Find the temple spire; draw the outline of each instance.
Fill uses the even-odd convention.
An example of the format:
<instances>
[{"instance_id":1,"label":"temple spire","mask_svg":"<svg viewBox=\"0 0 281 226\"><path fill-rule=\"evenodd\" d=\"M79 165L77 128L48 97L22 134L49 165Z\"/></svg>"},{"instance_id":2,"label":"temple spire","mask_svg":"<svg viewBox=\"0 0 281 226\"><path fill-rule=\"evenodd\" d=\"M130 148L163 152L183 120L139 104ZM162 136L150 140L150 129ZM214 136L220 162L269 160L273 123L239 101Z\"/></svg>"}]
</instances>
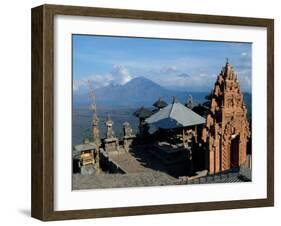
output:
<instances>
[{"instance_id":1,"label":"temple spire","mask_svg":"<svg viewBox=\"0 0 281 226\"><path fill-rule=\"evenodd\" d=\"M227 61L223 71L219 75L215 83L214 88L210 97L211 104L209 110L210 112L207 117L207 121L205 127L202 132L202 140L205 142L207 150L209 150L208 156L209 160L208 166L209 174L219 173L219 172L228 170L232 168L237 168L243 165L247 164L247 153L248 141L250 137L250 128L247 116L247 111L240 88L239 82L233 68L226 57Z\"/></svg>"},{"instance_id":2,"label":"temple spire","mask_svg":"<svg viewBox=\"0 0 281 226\"><path fill-rule=\"evenodd\" d=\"M96 100L96 99L93 87L92 86L92 82L89 80L88 79L89 93L92 100L91 109L93 111L92 126L93 136L93 140L97 147L98 149L100 145L101 144L100 140L98 124L99 124L99 120L97 115Z\"/></svg>"}]
</instances>

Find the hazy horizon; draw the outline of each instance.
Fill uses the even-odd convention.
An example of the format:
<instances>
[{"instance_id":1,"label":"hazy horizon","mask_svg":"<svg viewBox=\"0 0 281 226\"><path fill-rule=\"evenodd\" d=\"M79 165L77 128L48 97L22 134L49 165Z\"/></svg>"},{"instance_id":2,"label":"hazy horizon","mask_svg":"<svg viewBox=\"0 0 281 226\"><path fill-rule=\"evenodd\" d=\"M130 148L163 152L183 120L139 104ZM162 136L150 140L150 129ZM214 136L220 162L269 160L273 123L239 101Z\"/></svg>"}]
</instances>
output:
<instances>
[{"instance_id":1,"label":"hazy horizon","mask_svg":"<svg viewBox=\"0 0 281 226\"><path fill-rule=\"evenodd\" d=\"M183 40L148 38L117 37L107 36L83 35L73 35L72 39L73 43L73 91L76 92L80 89L86 86L86 80L92 80L95 88L105 87L111 84L119 85L123 85L135 78L142 77L149 79L167 89L180 91L201 92L210 92L213 86L217 76L226 62L226 58L228 58L238 76L241 86L242 92L251 92L252 54L252 47L250 43L221 42L207 41Z\"/></svg>"}]
</instances>

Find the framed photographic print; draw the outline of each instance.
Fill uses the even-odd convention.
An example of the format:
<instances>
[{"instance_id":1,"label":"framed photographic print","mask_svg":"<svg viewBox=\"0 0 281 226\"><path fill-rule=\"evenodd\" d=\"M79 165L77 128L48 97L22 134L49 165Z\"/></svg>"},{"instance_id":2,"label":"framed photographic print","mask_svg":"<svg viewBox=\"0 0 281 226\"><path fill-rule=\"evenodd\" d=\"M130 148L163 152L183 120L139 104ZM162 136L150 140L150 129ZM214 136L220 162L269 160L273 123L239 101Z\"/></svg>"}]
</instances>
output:
<instances>
[{"instance_id":1,"label":"framed photographic print","mask_svg":"<svg viewBox=\"0 0 281 226\"><path fill-rule=\"evenodd\" d=\"M50 5L43 5L32 9L32 216L42 220L56 220L180 212L273 206L274 202L274 47L274 21L270 19L234 17L85 7Z\"/></svg>"}]
</instances>

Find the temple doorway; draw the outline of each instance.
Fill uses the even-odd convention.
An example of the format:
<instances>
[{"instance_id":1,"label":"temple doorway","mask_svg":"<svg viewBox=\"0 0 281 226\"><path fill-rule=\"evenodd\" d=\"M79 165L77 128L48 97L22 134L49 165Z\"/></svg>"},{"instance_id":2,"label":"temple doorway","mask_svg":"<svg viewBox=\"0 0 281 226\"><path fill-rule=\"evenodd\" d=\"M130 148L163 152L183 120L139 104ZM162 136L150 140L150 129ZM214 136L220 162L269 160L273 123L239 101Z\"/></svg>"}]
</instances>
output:
<instances>
[{"instance_id":1,"label":"temple doorway","mask_svg":"<svg viewBox=\"0 0 281 226\"><path fill-rule=\"evenodd\" d=\"M231 168L235 168L239 167L239 146L240 136L238 135L232 135L231 140L230 154L231 156L230 160L230 164Z\"/></svg>"}]
</instances>

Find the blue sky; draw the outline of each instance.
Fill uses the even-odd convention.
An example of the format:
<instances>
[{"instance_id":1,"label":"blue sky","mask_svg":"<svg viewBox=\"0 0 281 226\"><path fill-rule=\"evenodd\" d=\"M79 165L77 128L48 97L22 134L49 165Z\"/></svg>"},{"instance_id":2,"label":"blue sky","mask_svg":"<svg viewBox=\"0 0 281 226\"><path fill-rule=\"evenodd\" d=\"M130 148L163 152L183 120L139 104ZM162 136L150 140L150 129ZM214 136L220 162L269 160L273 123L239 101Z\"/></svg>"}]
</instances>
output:
<instances>
[{"instance_id":1,"label":"blue sky","mask_svg":"<svg viewBox=\"0 0 281 226\"><path fill-rule=\"evenodd\" d=\"M107 36L73 35L73 87L74 91L78 91L87 85L86 80L92 80L95 88L103 87L112 84L118 84L122 85L134 78L142 76L151 80L169 89L189 91L196 91L209 92L212 88L218 74L228 58L238 76L243 91L251 92L251 74L252 48L250 43L219 42L203 41L162 39L140 38L113 37Z\"/></svg>"}]
</instances>

